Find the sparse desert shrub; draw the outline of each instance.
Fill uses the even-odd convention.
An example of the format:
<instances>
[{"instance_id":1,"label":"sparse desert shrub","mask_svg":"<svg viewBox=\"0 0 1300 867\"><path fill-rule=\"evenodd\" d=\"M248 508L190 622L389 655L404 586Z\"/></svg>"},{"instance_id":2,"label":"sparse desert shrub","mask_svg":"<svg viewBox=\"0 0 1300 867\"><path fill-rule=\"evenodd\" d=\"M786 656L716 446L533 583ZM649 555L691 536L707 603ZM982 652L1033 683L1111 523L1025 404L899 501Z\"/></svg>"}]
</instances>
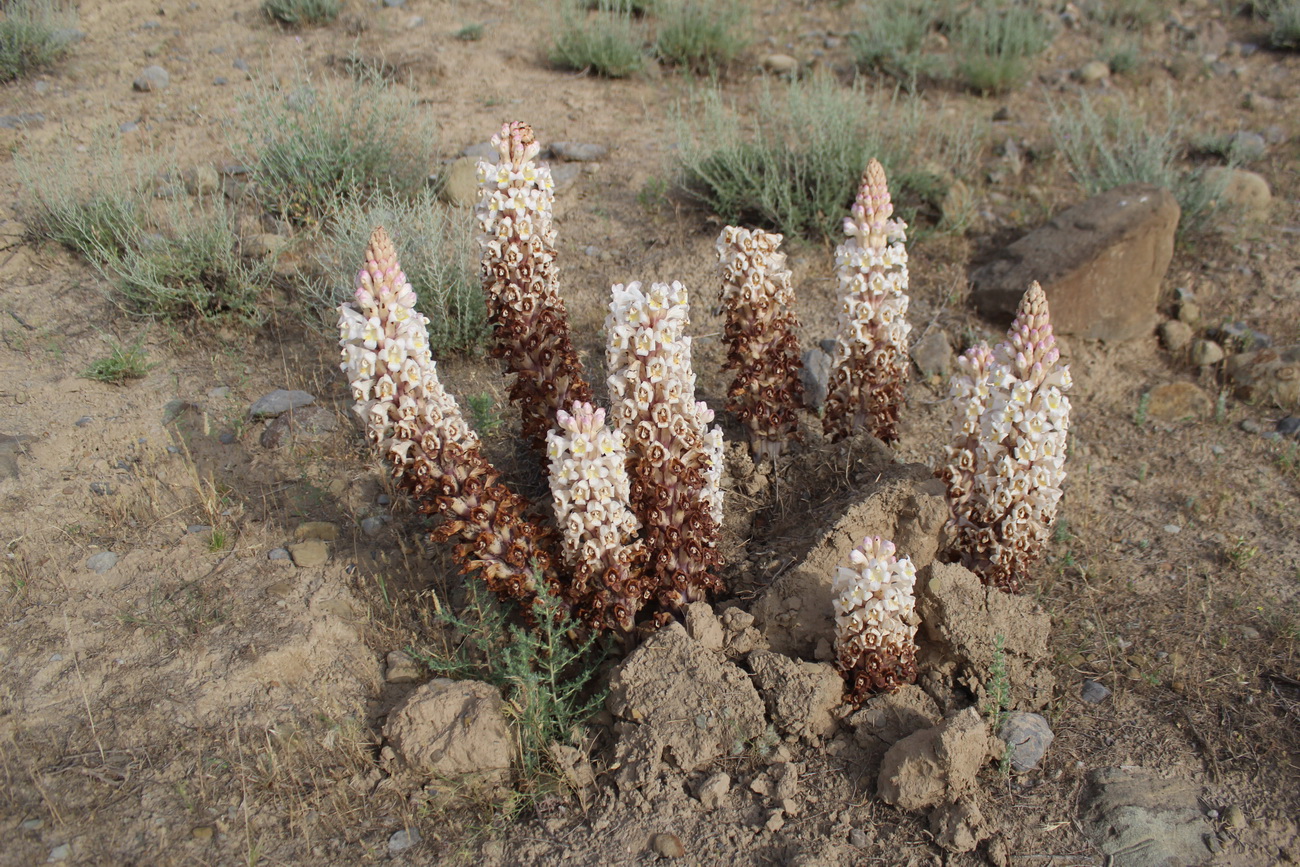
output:
<instances>
[{"instance_id":1,"label":"sparse desert shrub","mask_svg":"<svg viewBox=\"0 0 1300 867\"><path fill-rule=\"evenodd\" d=\"M11 0L3 6L3 16L0 20L0 82L12 81L34 71L48 67L61 60L77 37L76 30L77 19L75 8L54 0Z\"/></svg>"},{"instance_id":2,"label":"sparse desert shrub","mask_svg":"<svg viewBox=\"0 0 1300 867\"><path fill-rule=\"evenodd\" d=\"M24 148L14 155L14 165L26 197L22 212L33 237L56 242L92 261L121 254L138 244L149 217L149 177L141 162L132 163L125 159L114 136L98 137L85 154L76 154L66 143L40 149Z\"/></svg>"},{"instance_id":3,"label":"sparse desert shrub","mask_svg":"<svg viewBox=\"0 0 1300 867\"><path fill-rule=\"evenodd\" d=\"M1055 142L1068 161L1072 174L1088 194L1096 194L1128 183L1143 182L1165 187L1173 193L1181 208L1179 234L1199 231L1207 226L1226 177L1216 182L1203 171L1179 167L1179 159L1185 148L1185 122L1171 104L1167 103L1162 112L1164 120L1122 97L1108 110L1102 113L1085 94L1074 108L1052 107L1051 126Z\"/></svg>"},{"instance_id":4,"label":"sparse desert shrub","mask_svg":"<svg viewBox=\"0 0 1300 867\"><path fill-rule=\"evenodd\" d=\"M629 12L617 2L601 0L596 11L589 15L582 9L570 5L564 11L550 50L550 59L557 67L583 72L588 71L608 78L623 78L638 72L644 65L644 34Z\"/></svg>"},{"instance_id":5,"label":"sparse desert shrub","mask_svg":"<svg viewBox=\"0 0 1300 867\"><path fill-rule=\"evenodd\" d=\"M239 160L248 166L260 200L268 210L297 223L313 223L342 198L385 192L401 197L415 196L425 185L436 156L436 130L430 113L417 105L414 97L374 74L364 74L357 80L328 80L317 82L305 78L283 91L260 82L243 103L237 128L242 133L229 143Z\"/></svg>"},{"instance_id":6,"label":"sparse desert shrub","mask_svg":"<svg viewBox=\"0 0 1300 867\"><path fill-rule=\"evenodd\" d=\"M365 259L365 251L376 226L386 227L420 302L418 310L429 318L429 346L436 355L469 351L480 345L487 333L486 313L478 276L477 250L468 213L441 204L431 190L425 189L411 199L382 192L364 201L348 197L335 203L325 214L325 228L313 258L312 274L304 289L305 300L314 310L333 309L351 297L355 287L353 269Z\"/></svg>"},{"instance_id":7,"label":"sparse desert shrub","mask_svg":"<svg viewBox=\"0 0 1300 867\"><path fill-rule=\"evenodd\" d=\"M957 57L956 68L958 76L974 91L985 94L1003 93L1019 85L1027 75L1029 63L1050 44L1052 32L1050 25L1038 9L1016 4L1001 8L975 10L959 19L953 37L952 44Z\"/></svg>"},{"instance_id":8,"label":"sparse desert shrub","mask_svg":"<svg viewBox=\"0 0 1300 867\"><path fill-rule=\"evenodd\" d=\"M906 87L914 88L919 80L943 76L947 60L926 49L927 42L946 20L949 10L943 0L905 0L883 11L876 7L849 38L857 66L865 71L878 71L892 76Z\"/></svg>"},{"instance_id":9,"label":"sparse desert shrub","mask_svg":"<svg viewBox=\"0 0 1300 867\"><path fill-rule=\"evenodd\" d=\"M1274 0L1266 6L1265 16L1271 28L1269 36L1270 43L1273 47L1281 49L1300 50L1300 0Z\"/></svg>"},{"instance_id":10,"label":"sparse desert shrub","mask_svg":"<svg viewBox=\"0 0 1300 867\"><path fill-rule=\"evenodd\" d=\"M144 337L142 336L129 344L125 344L113 338L109 338L110 355L96 360L81 374L87 378L110 384L122 384L129 380L142 378L156 365L148 361L148 355L144 348Z\"/></svg>"},{"instance_id":11,"label":"sparse desert shrub","mask_svg":"<svg viewBox=\"0 0 1300 867\"><path fill-rule=\"evenodd\" d=\"M342 0L264 0L261 8L264 14L275 22L291 26L312 25L324 25L336 20L342 9Z\"/></svg>"},{"instance_id":12,"label":"sparse desert shrub","mask_svg":"<svg viewBox=\"0 0 1300 867\"><path fill-rule=\"evenodd\" d=\"M665 0L655 7L657 22L655 49L657 55L666 63L703 74L714 73L725 68L735 61L749 42L738 30L737 22L741 20L738 6L733 2L708 2L704 0Z\"/></svg>"},{"instance_id":13,"label":"sparse desert shrub","mask_svg":"<svg viewBox=\"0 0 1300 867\"><path fill-rule=\"evenodd\" d=\"M482 23L470 23L461 27L453 36L460 41L473 42L480 41L483 37L486 29Z\"/></svg>"}]
</instances>

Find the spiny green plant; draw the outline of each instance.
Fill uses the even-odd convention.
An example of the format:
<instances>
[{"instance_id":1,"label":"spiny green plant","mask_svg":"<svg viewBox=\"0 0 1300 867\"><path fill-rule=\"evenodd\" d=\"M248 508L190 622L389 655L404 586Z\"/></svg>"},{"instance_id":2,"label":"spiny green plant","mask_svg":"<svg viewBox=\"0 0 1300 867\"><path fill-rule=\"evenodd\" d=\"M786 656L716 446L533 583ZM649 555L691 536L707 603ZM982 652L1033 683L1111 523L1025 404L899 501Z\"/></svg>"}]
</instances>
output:
<instances>
[{"instance_id":1,"label":"spiny green plant","mask_svg":"<svg viewBox=\"0 0 1300 867\"><path fill-rule=\"evenodd\" d=\"M958 75L970 89L983 94L1002 94L1018 86L1027 75L1029 63L1048 46L1052 33L1051 26L1037 9L1016 4L1002 8L973 11L960 19L953 36L952 45L957 56L956 69Z\"/></svg>"},{"instance_id":2,"label":"spiny green plant","mask_svg":"<svg viewBox=\"0 0 1300 867\"><path fill-rule=\"evenodd\" d=\"M712 74L724 69L736 60L748 44L747 38L738 30L737 22L743 19L735 2L703 2L699 0L665 0L654 7L658 21L655 45L656 54L666 63L700 74Z\"/></svg>"},{"instance_id":3,"label":"spiny green plant","mask_svg":"<svg viewBox=\"0 0 1300 867\"><path fill-rule=\"evenodd\" d=\"M3 5L4 17L0 21L0 82L12 81L34 71L52 66L66 55L71 45L78 37L76 30L77 20L75 7L53 0L11 0Z\"/></svg>"},{"instance_id":4,"label":"spiny green plant","mask_svg":"<svg viewBox=\"0 0 1300 867\"><path fill-rule=\"evenodd\" d=\"M643 68L645 60L643 49L645 41L644 35L630 12L615 0L601 0L595 12L589 15L584 9L571 4L565 7L550 50L551 62L561 68L582 72L587 71L609 78L622 78L632 75Z\"/></svg>"},{"instance_id":5,"label":"spiny green plant","mask_svg":"<svg viewBox=\"0 0 1300 867\"><path fill-rule=\"evenodd\" d=\"M324 229L315 251L303 293L310 310L334 312L340 303L353 295L356 264L364 261L369 238L376 226L384 226L392 237L407 276L419 298L419 310L429 317L429 345L435 355L473 350L485 338L487 313L479 283L478 252L469 214L440 203L432 190L425 189L410 199L384 192L364 200L348 197L337 200L324 212Z\"/></svg>"},{"instance_id":6,"label":"spiny green plant","mask_svg":"<svg viewBox=\"0 0 1300 867\"><path fill-rule=\"evenodd\" d=\"M466 401L473 419L475 429L483 436L490 437L500 430L504 422L493 395L489 393L481 393L474 395L467 395Z\"/></svg>"},{"instance_id":7,"label":"spiny green plant","mask_svg":"<svg viewBox=\"0 0 1300 867\"><path fill-rule=\"evenodd\" d=\"M1005 642L1005 635L999 632L994 638L993 657L985 687L986 691L986 698L983 710L995 732L1000 731L1008 717L1012 702L1011 686L1006 659ZM1013 749L1008 743L1000 761L1000 770L1004 777L1009 775L1010 771Z\"/></svg>"},{"instance_id":8,"label":"spiny green plant","mask_svg":"<svg viewBox=\"0 0 1300 867\"><path fill-rule=\"evenodd\" d=\"M342 197L355 196L363 198L382 191L401 197L413 197L426 185L429 169L436 157L436 130L431 114L418 106L415 96L384 80L380 74L367 70L356 79L315 81L305 77L283 91L265 82L257 82L241 106L236 127L241 132L229 143L237 158L250 168L250 178L264 207L297 224L313 224Z\"/></svg>"},{"instance_id":9,"label":"spiny green plant","mask_svg":"<svg viewBox=\"0 0 1300 867\"><path fill-rule=\"evenodd\" d=\"M261 8L264 14L274 21L290 26L313 25L323 25L335 21L342 10L342 0L264 0Z\"/></svg>"},{"instance_id":10,"label":"spiny green plant","mask_svg":"<svg viewBox=\"0 0 1300 867\"><path fill-rule=\"evenodd\" d=\"M83 373L84 377L110 384L122 384L129 380L144 378L156 364L149 362L147 353L144 347L144 336L142 335L129 344L125 344L114 338L109 338L110 354L106 357L95 360Z\"/></svg>"},{"instance_id":11,"label":"spiny green plant","mask_svg":"<svg viewBox=\"0 0 1300 867\"><path fill-rule=\"evenodd\" d=\"M440 649L412 649L412 654L439 676L480 679L504 689L509 715L514 719L519 741L520 782L525 794L539 794L547 775L553 775L550 744L579 744L584 723L604 704L605 690L595 688L594 678L604 654L596 644L596 634L575 640L571 636L575 627L539 576L534 630L512 624L505 610L473 581L467 584L467 602L460 615L441 605L436 617L457 636Z\"/></svg>"}]
</instances>

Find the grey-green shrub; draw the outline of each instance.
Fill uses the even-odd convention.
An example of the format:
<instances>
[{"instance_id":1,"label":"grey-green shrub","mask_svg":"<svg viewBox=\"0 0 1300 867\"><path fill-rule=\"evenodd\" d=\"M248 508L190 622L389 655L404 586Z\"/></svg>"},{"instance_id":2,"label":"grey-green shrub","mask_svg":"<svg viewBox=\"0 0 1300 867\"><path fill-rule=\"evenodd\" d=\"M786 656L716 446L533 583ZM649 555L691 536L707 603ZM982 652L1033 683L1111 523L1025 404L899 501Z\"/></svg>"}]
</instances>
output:
<instances>
[{"instance_id":1,"label":"grey-green shrub","mask_svg":"<svg viewBox=\"0 0 1300 867\"><path fill-rule=\"evenodd\" d=\"M380 194L367 201L347 199L336 202L327 214L326 227L315 252L305 294L311 309L324 312L329 329L336 326L335 308L355 291L355 277L363 262L372 229L383 224L395 244L401 265L419 298L419 308L430 320L428 327L431 350L437 355L474 349L486 334L486 310L478 275L478 252L474 237L474 218L467 209L454 209L438 203L430 190L410 199Z\"/></svg>"},{"instance_id":2,"label":"grey-green shrub","mask_svg":"<svg viewBox=\"0 0 1300 867\"><path fill-rule=\"evenodd\" d=\"M987 94L1003 93L1019 85L1027 75L1030 62L1048 46L1052 35L1051 25L1038 9L1016 4L1001 8L974 10L960 18L953 35L952 44L956 57L956 70L959 77L974 91Z\"/></svg>"},{"instance_id":3,"label":"grey-green shrub","mask_svg":"<svg viewBox=\"0 0 1300 867\"><path fill-rule=\"evenodd\" d=\"M1106 110L1099 110L1085 94L1074 107L1052 106L1051 127L1056 145L1069 163L1071 173L1087 193L1096 194L1129 183L1142 182L1164 187L1174 194L1181 208L1179 232L1199 231L1207 226L1214 204L1222 193L1223 182L1208 182L1203 171L1181 167L1179 161L1185 150L1186 124L1169 100L1162 109L1152 111L1121 96Z\"/></svg>"},{"instance_id":4,"label":"grey-green shrub","mask_svg":"<svg viewBox=\"0 0 1300 867\"><path fill-rule=\"evenodd\" d=\"M291 26L312 25L323 25L336 20L342 9L342 0L264 0L262 7L263 12L274 21Z\"/></svg>"},{"instance_id":5,"label":"grey-green shrub","mask_svg":"<svg viewBox=\"0 0 1300 867\"><path fill-rule=\"evenodd\" d=\"M879 8L873 9L860 28L850 35L849 40L857 66L865 71L878 71L892 76L908 87L914 87L921 79L945 77L947 59L926 50L927 38L945 22L949 7L940 0L902 0L883 14Z\"/></svg>"},{"instance_id":6,"label":"grey-green shrub","mask_svg":"<svg viewBox=\"0 0 1300 867\"><path fill-rule=\"evenodd\" d=\"M582 8L569 4L563 11L550 51L551 62L560 68L590 72L609 78L628 77L643 68L645 61L643 48L645 41L643 31L633 19L632 13L611 0L601 0L596 12L589 14Z\"/></svg>"},{"instance_id":7,"label":"grey-green shrub","mask_svg":"<svg viewBox=\"0 0 1300 867\"><path fill-rule=\"evenodd\" d=\"M283 91L260 82L241 106L237 134L229 144L239 160L248 166L261 203L270 211L298 224L312 224L341 197L365 197L381 191L404 197L415 196L425 185L437 154L436 129L430 112L413 95L369 72L356 80L328 79L316 82L305 78Z\"/></svg>"},{"instance_id":8,"label":"grey-green shrub","mask_svg":"<svg viewBox=\"0 0 1300 867\"><path fill-rule=\"evenodd\" d=\"M51 66L63 57L76 37L77 18L74 7L51 0L11 0L4 4L4 16L0 21L0 82L12 81L33 71Z\"/></svg>"},{"instance_id":9,"label":"grey-green shrub","mask_svg":"<svg viewBox=\"0 0 1300 867\"><path fill-rule=\"evenodd\" d=\"M1274 0L1265 7L1265 16L1271 28L1269 36L1270 43L1274 48L1300 50L1300 0Z\"/></svg>"},{"instance_id":10,"label":"grey-green shrub","mask_svg":"<svg viewBox=\"0 0 1300 867\"><path fill-rule=\"evenodd\" d=\"M735 2L712 2L708 0L664 0L655 7L657 23L655 52L665 63L703 74L716 72L732 64L746 48L748 41L736 24L742 19L739 8Z\"/></svg>"}]
</instances>

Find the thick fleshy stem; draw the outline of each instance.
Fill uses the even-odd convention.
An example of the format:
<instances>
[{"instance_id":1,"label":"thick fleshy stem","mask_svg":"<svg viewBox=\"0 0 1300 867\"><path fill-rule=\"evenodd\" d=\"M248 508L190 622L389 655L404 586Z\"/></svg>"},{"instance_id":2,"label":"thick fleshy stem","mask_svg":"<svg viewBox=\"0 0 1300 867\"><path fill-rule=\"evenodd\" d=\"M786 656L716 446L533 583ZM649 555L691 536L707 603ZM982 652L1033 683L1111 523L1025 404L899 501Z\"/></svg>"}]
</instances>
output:
<instances>
[{"instance_id":1,"label":"thick fleshy stem","mask_svg":"<svg viewBox=\"0 0 1300 867\"><path fill-rule=\"evenodd\" d=\"M632 631L636 614L652 595L652 587L643 572L646 557L644 544L635 537L641 525L630 509L630 486L626 468L627 456L622 431L611 431L605 424L605 411L581 402L557 413L558 427L548 435L550 479L556 522L562 534L562 551L572 579L562 592L573 608L575 617L594 629Z\"/></svg>"},{"instance_id":2,"label":"thick fleshy stem","mask_svg":"<svg viewBox=\"0 0 1300 867\"><path fill-rule=\"evenodd\" d=\"M520 407L523 437L536 449L543 450L558 410L575 402L590 402L593 397L570 337L565 306L558 289L555 236L552 220L554 186L549 169L535 160L541 149L527 123L511 122L491 139L499 154L498 163L478 162L480 190L476 213L482 233L478 238L482 251L481 273L493 335L492 357L505 359L508 371L516 376L509 395Z\"/></svg>"},{"instance_id":3,"label":"thick fleshy stem","mask_svg":"<svg viewBox=\"0 0 1300 867\"><path fill-rule=\"evenodd\" d=\"M483 455L478 438L467 425L456 403L441 385L428 344L427 318L415 310L416 296L398 262L394 246L382 226L372 233L364 266L358 274L354 301L339 307L342 366L352 388L355 409L365 425L367 438L392 465L394 475L414 497L422 513L444 516L445 520L431 535L435 541L458 540L453 552L466 573L477 572L499 599L519 602L527 613L536 600L537 580L546 581L553 591L560 587L553 568L554 536L523 516L528 503L499 483L499 475Z\"/></svg>"},{"instance_id":4,"label":"thick fleshy stem","mask_svg":"<svg viewBox=\"0 0 1300 867\"><path fill-rule=\"evenodd\" d=\"M916 570L909 558L896 556L895 544L877 537L868 537L850 553L850 565L839 567L832 585L836 626L835 652L838 666L845 679L847 700L856 705L873 692L892 691L917 679L915 637L920 620L916 612L914 590Z\"/></svg>"},{"instance_id":5,"label":"thick fleshy stem","mask_svg":"<svg viewBox=\"0 0 1300 867\"><path fill-rule=\"evenodd\" d=\"M785 266L785 255L778 250L782 235L729 226L723 230L716 242L722 276L722 303L725 310L725 335L729 348L724 369L737 371L728 393L727 409L735 413L746 427L752 452L757 459L776 458L798 434L798 411L803 405L803 387L799 372L802 366L795 330L798 326L790 271Z\"/></svg>"},{"instance_id":6,"label":"thick fleshy stem","mask_svg":"<svg viewBox=\"0 0 1300 867\"><path fill-rule=\"evenodd\" d=\"M883 168L874 158L866 168L851 214L843 223L848 240L836 250L836 266L842 301L838 319L837 344L823 418L824 432L834 442L866 429L885 443L897 440L897 422L909 371L908 338L911 328L906 318L909 302L905 223L891 219L893 208Z\"/></svg>"},{"instance_id":7,"label":"thick fleshy stem","mask_svg":"<svg viewBox=\"0 0 1300 867\"><path fill-rule=\"evenodd\" d=\"M1068 367L1060 364L1045 294L1035 282L1024 296L1005 342L990 350L981 344L967 351L950 383L950 397L958 410L946 466L939 471L947 485L956 549L963 563L986 583L1016 593L1048 542L1062 493L1070 404L1064 393L1071 385Z\"/></svg>"},{"instance_id":8,"label":"thick fleshy stem","mask_svg":"<svg viewBox=\"0 0 1300 867\"><path fill-rule=\"evenodd\" d=\"M707 428L714 414L703 402L694 401L695 377L691 369L690 338L684 334L688 318L687 292L681 283L653 284L646 292L635 282L615 285L606 324L608 382L613 424L624 433L628 445L632 508L642 523L649 559L648 572L655 580L655 596L661 608L674 613L722 588L713 570L720 560L716 546L722 519L722 436L720 427Z\"/></svg>"}]
</instances>

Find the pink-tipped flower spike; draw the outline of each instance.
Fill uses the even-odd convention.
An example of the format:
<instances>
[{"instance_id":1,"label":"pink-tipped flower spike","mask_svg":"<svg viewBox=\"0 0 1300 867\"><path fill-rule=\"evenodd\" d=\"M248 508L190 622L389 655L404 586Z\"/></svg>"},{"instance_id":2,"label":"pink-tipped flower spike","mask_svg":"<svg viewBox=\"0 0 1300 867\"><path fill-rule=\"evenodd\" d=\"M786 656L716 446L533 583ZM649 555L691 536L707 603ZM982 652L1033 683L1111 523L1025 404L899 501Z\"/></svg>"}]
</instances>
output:
<instances>
[{"instance_id":1,"label":"pink-tipped flower spike","mask_svg":"<svg viewBox=\"0 0 1300 867\"><path fill-rule=\"evenodd\" d=\"M644 292L639 282L614 285L606 324L608 381L612 422L627 438L632 509L642 523L656 600L664 610L674 612L721 589L720 580L711 572L719 561L717 544L722 515L722 437L720 427L708 428L714 413L702 402L695 401L695 377L691 368L691 344L684 331L688 321L687 292L680 282L654 284Z\"/></svg>"},{"instance_id":2,"label":"pink-tipped flower spike","mask_svg":"<svg viewBox=\"0 0 1300 867\"><path fill-rule=\"evenodd\" d=\"M725 335L729 349L724 369L737 371L728 393L727 409L735 413L746 427L753 455L759 459L778 457L797 435L797 411L803 406L803 387L799 373L802 366L795 330L798 326L790 271L785 267L786 255L778 251L782 235L729 226L722 231L716 242L722 276L722 301L726 316Z\"/></svg>"},{"instance_id":3,"label":"pink-tipped flower spike","mask_svg":"<svg viewBox=\"0 0 1300 867\"><path fill-rule=\"evenodd\" d=\"M920 620L916 612L914 590L916 570L909 558L896 556L895 544L877 537L868 537L850 553L850 565L838 567L832 586L836 627L835 651L838 666L845 679L847 699L856 705L872 693L892 690L916 680L915 637Z\"/></svg>"},{"instance_id":4,"label":"pink-tipped flower spike","mask_svg":"<svg viewBox=\"0 0 1300 867\"><path fill-rule=\"evenodd\" d=\"M536 597L538 579L546 581L554 590L558 585L552 566L553 535L523 517L527 503L499 483L499 475L482 454L478 439L441 383L429 349L426 318L415 309L416 296L399 265L393 244L382 226L372 233L364 266L358 275L354 302L341 305L339 323L344 371L351 385L356 411L363 420L367 437L393 466L393 473L413 495L422 512L444 516L445 522L431 534L436 541L459 540L454 551L465 572L477 572L500 599L518 601L528 612Z\"/></svg>"},{"instance_id":5,"label":"pink-tipped flower spike","mask_svg":"<svg viewBox=\"0 0 1300 867\"><path fill-rule=\"evenodd\" d=\"M956 548L964 564L990 585L1016 593L1048 542L1062 493L1070 404L1064 393L1072 385L1068 367L1060 363L1045 294L1036 282L1025 295L1005 341L992 350L978 346L965 354L949 391L958 410L946 467L940 473L947 483Z\"/></svg>"},{"instance_id":6,"label":"pink-tipped flower spike","mask_svg":"<svg viewBox=\"0 0 1300 867\"><path fill-rule=\"evenodd\" d=\"M557 524L562 534L562 553L573 578L563 592L576 617L594 629L633 630L635 616L651 595L651 587L642 573L645 559L644 545L635 537L641 525L630 509L630 486L626 468L627 456L622 431L611 431L605 423L605 412L587 403L576 403L569 412L557 412L558 429L548 433L549 478Z\"/></svg>"},{"instance_id":7,"label":"pink-tipped flower spike","mask_svg":"<svg viewBox=\"0 0 1300 867\"><path fill-rule=\"evenodd\" d=\"M507 123L491 141L499 152L496 165L482 159L478 165L480 189L476 213L481 230L482 278L493 335L492 357L505 359L509 372L516 375L509 397L520 406L523 436L537 450L544 448L548 431L554 426L556 411L573 402L591 402L592 394L571 341L564 302L559 294L556 261L555 232L552 222L554 187L549 168L535 161L541 149L527 123Z\"/></svg>"},{"instance_id":8,"label":"pink-tipped flower spike","mask_svg":"<svg viewBox=\"0 0 1300 867\"><path fill-rule=\"evenodd\" d=\"M882 165L873 158L866 170L850 216L843 223L847 239L836 251L836 268L842 297L835 354L823 419L824 432L834 442L866 429L885 443L897 440L897 423L909 369L908 340L911 328L906 318L909 302L905 224L892 218L893 208Z\"/></svg>"}]
</instances>

